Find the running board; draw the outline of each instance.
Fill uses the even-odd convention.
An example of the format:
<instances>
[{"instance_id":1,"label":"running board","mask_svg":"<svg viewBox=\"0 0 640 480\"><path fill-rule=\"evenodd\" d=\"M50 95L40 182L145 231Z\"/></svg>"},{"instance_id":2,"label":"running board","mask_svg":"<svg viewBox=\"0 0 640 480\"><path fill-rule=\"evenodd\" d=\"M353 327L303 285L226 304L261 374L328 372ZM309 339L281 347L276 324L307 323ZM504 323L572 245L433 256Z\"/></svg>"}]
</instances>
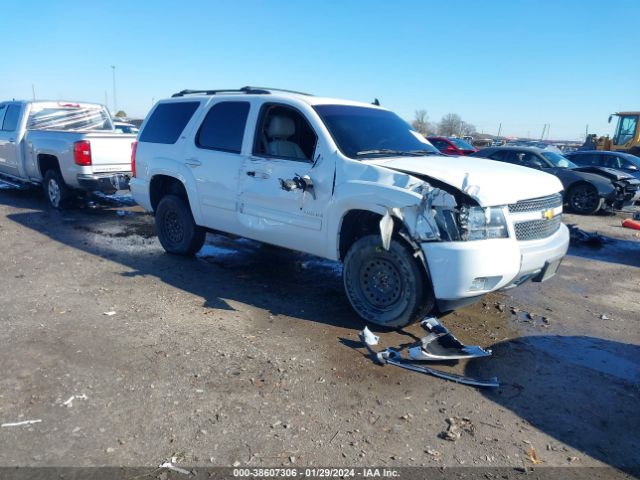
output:
<instances>
[{"instance_id":1,"label":"running board","mask_svg":"<svg viewBox=\"0 0 640 480\"><path fill-rule=\"evenodd\" d=\"M12 189L21 190L26 190L30 188L30 185L16 180L14 180L10 177L0 174L0 189L8 187Z\"/></svg>"}]
</instances>

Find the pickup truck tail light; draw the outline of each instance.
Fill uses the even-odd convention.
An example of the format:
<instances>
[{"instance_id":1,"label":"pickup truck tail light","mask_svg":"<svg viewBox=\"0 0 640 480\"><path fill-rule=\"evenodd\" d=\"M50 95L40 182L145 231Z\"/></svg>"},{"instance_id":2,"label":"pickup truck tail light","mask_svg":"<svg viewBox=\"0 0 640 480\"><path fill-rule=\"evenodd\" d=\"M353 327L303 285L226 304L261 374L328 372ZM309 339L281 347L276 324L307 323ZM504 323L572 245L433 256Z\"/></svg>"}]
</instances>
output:
<instances>
[{"instance_id":1,"label":"pickup truck tail light","mask_svg":"<svg viewBox=\"0 0 640 480\"><path fill-rule=\"evenodd\" d=\"M136 152L138 143L139 142L135 141L132 143L131 156L131 166L132 176L136 178Z\"/></svg>"},{"instance_id":2,"label":"pickup truck tail light","mask_svg":"<svg viewBox=\"0 0 640 480\"><path fill-rule=\"evenodd\" d=\"M90 142L86 140L82 140L74 143L74 160L77 165L84 166L88 166L92 165L92 160Z\"/></svg>"}]
</instances>

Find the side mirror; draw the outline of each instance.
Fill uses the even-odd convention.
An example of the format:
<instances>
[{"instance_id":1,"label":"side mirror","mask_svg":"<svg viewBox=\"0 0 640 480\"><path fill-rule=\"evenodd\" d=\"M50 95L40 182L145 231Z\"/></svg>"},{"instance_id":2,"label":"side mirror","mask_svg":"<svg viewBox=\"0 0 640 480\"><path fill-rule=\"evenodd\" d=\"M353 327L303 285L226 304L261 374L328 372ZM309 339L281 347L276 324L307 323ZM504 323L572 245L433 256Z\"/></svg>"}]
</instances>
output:
<instances>
[{"instance_id":1,"label":"side mirror","mask_svg":"<svg viewBox=\"0 0 640 480\"><path fill-rule=\"evenodd\" d=\"M307 175L302 176L295 174L293 178L287 180L280 178L279 181L282 189L286 191L302 190L304 192L310 192L315 200L315 194L313 182L311 178Z\"/></svg>"},{"instance_id":2,"label":"side mirror","mask_svg":"<svg viewBox=\"0 0 640 480\"><path fill-rule=\"evenodd\" d=\"M608 118L608 123L611 123L613 116L614 115L610 115Z\"/></svg>"},{"instance_id":3,"label":"side mirror","mask_svg":"<svg viewBox=\"0 0 640 480\"><path fill-rule=\"evenodd\" d=\"M444 151L445 153L454 154L456 153L456 148L450 145L444 149Z\"/></svg>"}]
</instances>

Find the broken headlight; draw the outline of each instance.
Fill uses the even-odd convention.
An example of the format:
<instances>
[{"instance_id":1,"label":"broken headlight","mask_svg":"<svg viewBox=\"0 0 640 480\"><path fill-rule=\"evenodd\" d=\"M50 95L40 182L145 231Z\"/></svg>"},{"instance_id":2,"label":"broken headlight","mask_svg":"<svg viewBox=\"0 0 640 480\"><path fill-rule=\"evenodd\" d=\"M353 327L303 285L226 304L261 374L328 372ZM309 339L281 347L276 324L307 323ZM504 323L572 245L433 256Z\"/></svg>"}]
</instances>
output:
<instances>
[{"instance_id":1,"label":"broken headlight","mask_svg":"<svg viewBox=\"0 0 640 480\"><path fill-rule=\"evenodd\" d=\"M504 217L503 207L462 207L459 212L458 218L461 235L462 240L482 240L489 239L508 238L508 230L505 215Z\"/></svg>"}]
</instances>

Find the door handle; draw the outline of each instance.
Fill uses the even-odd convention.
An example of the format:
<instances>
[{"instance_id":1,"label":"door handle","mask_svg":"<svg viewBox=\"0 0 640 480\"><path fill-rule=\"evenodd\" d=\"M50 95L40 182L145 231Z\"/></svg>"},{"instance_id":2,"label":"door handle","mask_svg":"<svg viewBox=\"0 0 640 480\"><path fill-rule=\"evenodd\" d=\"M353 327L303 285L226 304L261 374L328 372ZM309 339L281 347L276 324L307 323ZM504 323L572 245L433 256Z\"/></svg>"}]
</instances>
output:
<instances>
[{"instance_id":1,"label":"door handle","mask_svg":"<svg viewBox=\"0 0 640 480\"><path fill-rule=\"evenodd\" d=\"M203 163L195 158L189 158L185 160L185 164L194 167L200 166Z\"/></svg>"}]
</instances>

